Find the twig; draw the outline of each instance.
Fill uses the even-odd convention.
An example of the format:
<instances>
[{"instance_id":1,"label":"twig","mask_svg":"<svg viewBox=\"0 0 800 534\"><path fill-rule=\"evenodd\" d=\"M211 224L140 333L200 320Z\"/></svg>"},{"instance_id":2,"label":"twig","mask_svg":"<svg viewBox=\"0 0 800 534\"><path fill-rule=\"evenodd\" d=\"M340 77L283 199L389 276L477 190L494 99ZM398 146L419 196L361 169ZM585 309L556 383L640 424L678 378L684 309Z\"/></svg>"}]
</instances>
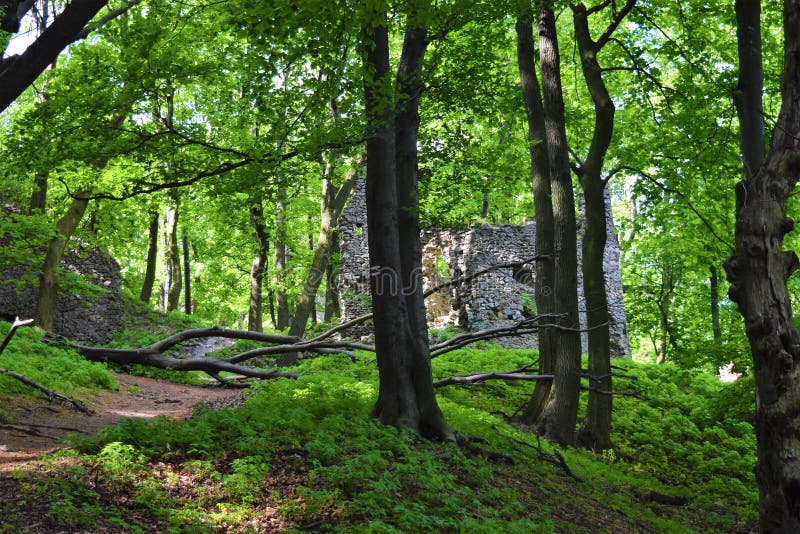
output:
<instances>
[{"instance_id":1,"label":"twig","mask_svg":"<svg viewBox=\"0 0 800 534\"><path fill-rule=\"evenodd\" d=\"M509 464L514 464L515 462L514 458L508 454L495 451L489 451L475 444L476 440L482 443L487 443L483 438L476 438L464 436L460 434L456 434L456 440L457 444L472 453L483 456L490 461Z\"/></svg>"},{"instance_id":2,"label":"twig","mask_svg":"<svg viewBox=\"0 0 800 534\"><path fill-rule=\"evenodd\" d=\"M88 415L92 415L94 412L77 401L71 398L53 391L20 374L6 369L0 368L0 374L5 374L27 385L40 391L46 395L49 400L55 399L69 404L79 411Z\"/></svg>"},{"instance_id":3,"label":"twig","mask_svg":"<svg viewBox=\"0 0 800 534\"><path fill-rule=\"evenodd\" d=\"M472 384L481 383L487 380L519 380L528 381L553 380L554 376L549 374L545 375L531 375L522 373L510 372L489 372L487 373L479 373L466 376L453 376L437 381L433 383L434 388L439 387L456 384Z\"/></svg>"}]
</instances>

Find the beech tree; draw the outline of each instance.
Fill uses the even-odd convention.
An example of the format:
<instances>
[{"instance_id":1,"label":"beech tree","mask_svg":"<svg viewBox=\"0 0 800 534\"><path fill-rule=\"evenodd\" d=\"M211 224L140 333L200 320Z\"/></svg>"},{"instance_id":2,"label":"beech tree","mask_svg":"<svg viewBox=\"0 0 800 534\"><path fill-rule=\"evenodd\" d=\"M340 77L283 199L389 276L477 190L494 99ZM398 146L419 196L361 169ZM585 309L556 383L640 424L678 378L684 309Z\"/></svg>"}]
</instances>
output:
<instances>
[{"instance_id":1,"label":"beech tree","mask_svg":"<svg viewBox=\"0 0 800 534\"><path fill-rule=\"evenodd\" d=\"M379 394L373 413L384 423L413 429L428 437L443 439L453 438L437 403L432 382L426 322L422 297L418 215L416 211L416 145L419 100L422 92L421 69L427 42L426 17L430 8L427 0L412 2L407 18L405 35L395 83L391 82L387 4L379 2L374 11L365 9L362 13L365 56L364 97L368 132L366 185L370 278L376 353L380 379Z\"/></svg>"},{"instance_id":2,"label":"beech tree","mask_svg":"<svg viewBox=\"0 0 800 534\"><path fill-rule=\"evenodd\" d=\"M792 320L792 311L786 280L800 265L796 252L783 250L784 236L794 229L794 221L786 215L786 203L800 177L800 145L798 134L800 122L800 3L794 0L783 1L783 73L781 83L781 107L766 151L762 98L763 84L760 0L736 0L736 10L739 64L739 80L734 99L740 119L740 140L744 178L736 185L736 210L735 251L724 267L731 285L729 296L739 305L752 353L756 386L756 405L755 422L758 460L756 474L760 496L760 527L762 532L796 532L800 531L800 402L800 335Z\"/></svg>"}]
</instances>

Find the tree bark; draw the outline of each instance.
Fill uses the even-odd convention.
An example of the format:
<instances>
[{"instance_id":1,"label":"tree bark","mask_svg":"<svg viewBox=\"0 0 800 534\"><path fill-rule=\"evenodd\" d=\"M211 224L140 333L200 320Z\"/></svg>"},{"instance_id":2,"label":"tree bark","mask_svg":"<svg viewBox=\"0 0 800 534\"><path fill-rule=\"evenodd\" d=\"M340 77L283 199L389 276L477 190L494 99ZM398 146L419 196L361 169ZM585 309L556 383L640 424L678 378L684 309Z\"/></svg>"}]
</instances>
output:
<instances>
[{"instance_id":1,"label":"tree bark","mask_svg":"<svg viewBox=\"0 0 800 534\"><path fill-rule=\"evenodd\" d=\"M379 23L371 16L364 31L364 42L366 50L365 103L368 130L366 191L372 304L379 378L379 396L372 413L384 423L412 429L427 437L453 440L452 432L447 426L436 401L432 383L427 337L417 337L425 322L424 307L418 304L419 287L404 287L404 280L413 281L420 271L418 242L402 240L398 222L399 213L415 212L416 142L418 118L417 112L419 95L421 91L420 70L426 46L426 29L418 23L413 8L408 21L397 77L398 110L397 125L393 119L391 82L389 71L389 46L385 12L381 13ZM405 162L398 177L398 158L402 153L413 158L412 163ZM402 211L398 211L398 183L403 187ZM415 225L403 235L413 232L419 235ZM401 138L397 144L395 126ZM404 272L404 265L416 268Z\"/></svg>"},{"instance_id":2,"label":"tree bark","mask_svg":"<svg viewBox=\"0 0 800 534\"><path fill-rule=\"evenodd\" d=\"M152 296L152 292L155 281L157 263L159 224L159 213L153 210L150 214L150 219L148 239L148 245L145 274L142 287L140 294L140 300L145 303L149 303Z\"/></svg>"},{"instance_id":3,"label":"tree bark","mask_svg":"<svg viewBox=\"0 0 800 534\"><path fill-rule=\"evenodd\" d=\"M46 210L47 199L48 179L49 173L48 171L41 171L36 173L34 180L34 189L32 193L29 205L28 213L43 212Z\"/></svg>"},{"instance_id":4,"label":"tree bark","mask_svg":"<svg viewBox=\"0 0 800 534\"><path fill-rule=\"evenodd\" d=\"M268 267L269 239L264 220L262 203L259 201L250 207L250 222L254 231L255 249L250 271L250 296L248 310L248 330L256 332L263 332L263 284Z\"/></svg>"},{"instance_id":5,"label":"tree bark","mask_svg":"<svg viewBox=\"0 0 800 534\"><path fill-rule=\"evenodd\" d=\"M718 341L722 336L720 322L718 275L717 267L711 264L709 281L710 287L710 306L713 338Z\"/></svg>"},{"instance_id":6,"label":"tree bark","mask_svg":"<svg viewBox=\"0 0 800 534\"><path fill-rule=\"evenodd\" d=\"M611 375L609 319L604 267L604 256L607 234L607 221L605 197L605 181L602 176L604 161L613 137L615 107L602 76L602 71L597 56L617 26L635 5L636 0L628 0L620 10L613 13L611 24L596 42L590 34L587 8L582 4L572 5L574 32L580 56L583 76L594 105L595 118L592 139L587 156L579 172L580 183L584 194L585 208L582 267L588 336L589 391L586 415L577 435L577 444L591 450L605 450L611 448L612 382Z\"/></svg>"},{"instance_id":7,"label":"tree bark","mask_svg":"<svg viewBox=\"0 0 800 534\"><path fill-rule=\"evenodd\" d=\"M275 244L275 293L276 313L277 321L275 325L277 329L281 330L287 328L289 324L290 315L287 295L283 283L285 273L287 257L287 250L285 242L286 226L285 217L286 203L286 195L285 186L278 186L278 195L276 205L276 220L277 237Z\"/></svg>"},{"instance_id":8,"label":"tree bark","mask_svg":"<svg viewBox=\"0 0 800 534\"><path fill-rule=\"evenodd\" d=\"M55 310L56 299L58 290L58 270L67 244L72 234L82 218L89 203L89 191L81 191L75 196L66 212L56 224L56 234L50 242L46 253L41 275L38 294L34 316L35 325L47 331L52 331L54 326Z\"/></svg>"},{"instance_id":9,"label":"tree bark","mask_svg":"<svg viewBox=\"0 0 800 534\"><path fill-rule=\"evenodd\" d=\"M531 162L531 180L535 206L535 248L537 256L550 256L543 261L537 261L535 269L535 302L538 314L552 314L555 309L553 287L555 272L553 241L554 226L547 143L544 122L544 112L540 87L535 68L535 50L533 37L532 14L529 10L519 16L516 23L517 43L517 57L527 118L529 151ZM538 422L551 391L551 381L538 381L535 386L530 400L523 409L522 421L532 426ZM539 374L552 374L554 367L554 354L553 331L548 328L541 328L538 333Z\"/></svg>"},{"instance_id":10,"label":"tree bark","mask_svg":"<svg viewBox=\"0 0 800 534\"><path fill-rule=\"evenodd\" d=\"M183 262L183 273L184 281L183 279L184 291L184 310L187 315L191 315L192 311L191 279L191 270L189 248L189 243L185 228L184 230L182 240Z\"/></svg>"},{"instance_id":11,"label":"tree bark","mask_svg":"<svg viewBox=\"0 0 800 534\"><path fill-rule=\"evenodd\" d=\"M164 310L167 312L171 311L178 310L182 283L181 282L181 273L180 250L179 250L177 233L179 213L178 203L176 199L175 206L168 209L166 214L165 233L165 255L166 261L165 294Z\"/></svg>"},{"instance_id":12,"label":"tree bark","mask_svg":"<svg viewBox=\"0 0 800 534\"><path fill-rule=\"evenodd\" d=\"M288 334L293 336L302 337L309 317L314 310L317 292L327 269L331 251L332 230L342 211L352 189L357 173L356 169L350 169L344 183L341 188L335 188L330 180L333 169L330 163L326 169L322 184L322 195L320 211L320 228L312 261L300 298L295 308L295 313Z\"/></svg>"},{"instance_id":13,"label":"tree bark","mask_svg":"<svg viewBox=\"0 0 800 534\"><path fill-rule=\"evenodd\" d=\"M331 233L331 249L328 263L326 271L326 286L325 299L324 322L329 323L336 317L341 316L341 308L338 287L338 282L337 278L338 272L338 262L336 261L340 253L340 239L338 229L333 229Z\"/></svg>"},{"instance_id":14,"label":"tree bark","mask_svg":"<svg viewBox=\"0 0 800 534\"><path fill-rule=\"evenodd\" d=\"M580 360L581 352L579 328L577 289L577 245L574 197L570 172L565 126L564 107L560 71L560 61L554 12L549 8L540 10L538 27L543 93L544 118L550 167L553 204L555 263L554 287L555 313L561 316L557 323L565 329L558 329L554 331L555 356L552 391L539 422L539 431L551 440L564 445L573 444L580 393Z\"/></svg>"},{"instance_id":15,"label":"tree bark","mask_svg":"<svg viewBox=\"0 0 800 534\"><path fill-rule=\"evenodd\" d=\"M743 316L753 358L756 392L755 426L757 441L757 463L755 471L760 495L760 532L800 532L800 362L800 334L792 323L792 313L786 280L799 267L796 253L782 250L783 237L794 228L794 221L785 216L785 205L800 176L800 144L797 139L800 115L800 2L787 0L783 4L784 41L784 63L781 87L782 104L772 136L769 153L765 155L763 132L760 15L760 2L756 0L736 0L736 8L739 50L739 83L735 97L740 120L740 138L745 178L736 187L735 251L724 267L731 285L729 294Z\"/></svg>"},{"instance_id":16,"label":"tree bark","mask_svg":"<svg viewBox=\"0 0 800 534\"><path fill-rule=\"evenodd\" d=\"M65 47L79 38L88 22L107 4L107 0L72 0L41 35L21 54L0 59L0 112L4 111L58 56Z\"/></svg>"}]
</instances>

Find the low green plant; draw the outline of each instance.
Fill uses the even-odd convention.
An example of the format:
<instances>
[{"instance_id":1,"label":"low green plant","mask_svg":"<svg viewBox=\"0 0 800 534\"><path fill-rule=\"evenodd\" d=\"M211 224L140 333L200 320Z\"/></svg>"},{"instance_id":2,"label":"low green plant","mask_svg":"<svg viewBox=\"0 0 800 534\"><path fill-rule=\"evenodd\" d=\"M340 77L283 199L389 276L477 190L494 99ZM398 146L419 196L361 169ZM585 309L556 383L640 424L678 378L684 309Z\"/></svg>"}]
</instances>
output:
<instances>
[{"instance_id":1,"label":"low green plant","mask_svg":"<svg viewBox=\"0 0 800 534\"><path fill-rule=\"evenodd\" d=\"M507 422L531 393L531 383L494 381L479 385L442 388L437 394L447 420L458 433L475 439L479 449L515 458L514 465L494 464L471 449L420 440L415 434L382 425L368 416L378 393L376 368L332 355L301 362L298 380L281 379L260 383L242 406L234 409L200 409L186 421L127 419L75 444L105 484L131 488L138 506L171 525L211 525L216 529L241 529L257 520L257 513L266 506L278 510L286 525L328 524L347 532L544 532L580 530L590 523L550 513L568 504L589 510L603 506L647 530L685 532L697 527L728 531L755 517L756 495L752 472L754 445L752 426L732 411L727 419L718 418L728 404L721 399L740 384L725 385L709 374L619 361L615 389L627 395L615 397L614 448L595 453L570 449L558 452L581 482L576 482L542 458L558 463L554 447ZM485 349L461 349L432 360L435 378L532 366L538 357L535 351L505 349L490 345ZM689 503L683 508L666 510L663 505L648 501L646 495L665 495ZM173 488L186 477L206 481L190 496ZM149 475L157 466L171 465L171 475ZM295 481L290 487L274 485L289 474ZM58 512L65 517L72 513L66 503Z\"/></svg>"}]
</instances>

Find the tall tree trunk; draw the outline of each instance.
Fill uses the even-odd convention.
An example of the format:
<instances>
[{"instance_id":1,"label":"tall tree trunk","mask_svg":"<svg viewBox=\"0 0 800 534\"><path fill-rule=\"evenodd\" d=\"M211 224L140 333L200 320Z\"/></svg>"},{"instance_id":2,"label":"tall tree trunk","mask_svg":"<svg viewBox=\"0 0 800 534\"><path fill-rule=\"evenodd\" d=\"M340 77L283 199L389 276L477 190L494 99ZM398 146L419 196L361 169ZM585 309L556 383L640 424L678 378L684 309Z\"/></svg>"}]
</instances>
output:
<instances>
[{"instance_id":1,"label":"tall tree trunk","mask_svg":"<svg viewBox=\"0 0 800 534\"><path fill-rule=\"evenodd\" d=\"M189 243L185 228L184 230L182 239L183 261L183 272L184 278L183 282L184 286L184 303L185 305L184 310L187 315L191 315L192 311L191 279L191 270L189 248Z\"/></svg>"},{"instance_id":2,"label":"tall tree trunk","mask_svg":"<svg viewBox=\"0 0 800 534\"><path fill-rule=\"evenodd\" d=\"M320 213L320 228L311 266L298 302L288 335L302 337L309 317L314 311L317 292L323 277L326 273L331 250L332 230L341 213L354 184L357 172L355 168L350 169L343 185L338 189L334 187L330 180L333 171L333 165L329 162L325 171L322 184L322 195Z\"/></svg>"},{"instance_id":3,"label":"tall tree trunk","mask_svg":"<svg viewBox=\"0 0 800 534\"><path fill-rule=\"evenodd\" d=\"M769 152L765 155L761 97L763 89L760 24L760 2L756 0L736 0L739 53L739 83L736 95L736 104L740 119L740 138L744 167L744 179L736 187L735 251L724 267L731 285L729 294L743 316L753 358L756 389L755 427L757 440L757 463L755 471L760 495L760 530L765 533L800 532L800 362L800 333L793 325L787 280L799 265L796 253L782 250L783 237L794 228L794 221L785 215L785 203L800 178L800 144L797 139L800 120L800 2L785 0L783 8L784 38L784 63L781 87L782 105L772 135Z\"/></svg>"},{"instance_id":4,"label":"tall tree trunk","mask_svg":"<svg viewBox=\"0 0 800 534\"><path fill-rule=\"evenodd\" d=\"M552 314L555 309L553 287L555 272L553 241L554 228L550 174L541 90L535 69L535 52L533 36L532 15L528 9L518 17L516 25L517 41L517 56L528 126L528 139L531 164L531 180L535 206L535 248L537 256L549 256L546 261L537 261L535 271L535 301L538 314ZM527 424L532 425L537 423L550 396L552 383L548 381L537 381L531 399L523 409L522 420ZM548 328L541 328L538 333L539 368L540 374L552 374L554 370L554 352L553 331Z\"/></svg>"},{"instance_id":5,"label":"tall tree trunk","mask_svg":"<svg viewBox=\"0 0 800 534\"><path fill-rule=\"evenodd\" d=\"M260 200L250 208L250 223L254 230L255 250L250 272L250 295L248 311L248 331L263 332L263 284L268 267L269 239L264 220L262 204Z\"/></svg>"},{"instance_id":6,"label":"tall tree trunk","mask_svg":"<svg viewBox=\"0 0 800 534\"><path fill-rule=\"evenodd\" d=\"M284 186L280 185L278 188L278 195L276 205L276 222L277 238L275 242L275 295L277 322L275 324L276 328L281 330L289 326L290 315L287 295L283 283L285 273L287 257L287 250L285 242L286 231L285 212L286 192Z\"/></svg>"},{"instance_id":7,"label":"tall tree trunk","mask_svg":"<svg viewBox=\"0 0 800 534\"><path fill-rule=\"evenodd\" d=\"M397 91L402 100L398 106L397 130L402 138L396 145L389 72L389 46L385 11L376 24L375 17L368 17L370 26L365 29L366 66L365 83L365 104L368 130L366 191L372 303L379 374L379 396L373 412L383 423L412 429L427 437L452 439L452 433L445 423L434 394L426 336L417 337L425 322L424 307L419 304L420 287L404 287L404 281L419 276L418 247L414 251L414 242L401 242L398 217L403 211L416 213L415 197L416 145L409 140L416 138L418 100L422 89L419 78L422 59L426 48L426 30L416 23L414 14L410 14L397 76ZM401 153L413 157L412 167L404 167L399 178L396 164ZM407 208L398 212L398 182L404 187L402 207ZM404 263L416 268L404 273Z\"/></svg>"},{"instance_id":8,"label":"tall tree trunk","mask_svg":"<svg viewBox=\"0 0 800 534\"><path fill-rule=\"evenodd\" d=\"M554 223L555 270L554 282L556 314L561 316L557 323L563 328L554 331L555 356L553 388L539 423L539 429L547 438L564 445L573 443L577 418L580 390L581 349L580 343L577 290L577 245L574 197L570 172L565 126L564 107L560 71L560 61L554 12L549 8L540 10L538 26L544 113L551 177Z\"/></svg>"},{"instance_id":9,"label":"tall tree trunk","mask_svg":"<svg viewBox=\"0 0 800 534\"><path fill-rule=\"evenodd\" d=\"M710 306L713 338L718 341L722 336L720 322L719 297L719 286L717 266L711 265L709 282L710 286Z\"/></svg>"},{"instance_id":10,"label":"tall tree trunk","mask_svg":"<svg viewBox=\"0 0 800 534\"><path fill-rule=\"evenodd\" d=\"M580 56L583 76L594 105L595 119L592 139L587 156L580 169L579 176L585 202L585 222L583 242L582 268L588 335L588 355L589 391L586 415L577 436L577 443L581 446L595 450L611 449L612 382L611 375L609 319L608 304L603 263L607 234L607 221L605 197L605 181L602 176L604 161L613 137L615 107L605 84L597 56L618 25L634 6L637 0L628 0L620 10L613 13L611 24L596 42L590 34L587 8L582 4L572 4L574 30Z\"/></svg>"},{"instance_id":11,"label":"tall tree trunk","mask_svg":"<svg viewBox=\"0 0 800 534\"><path fill-rule=\"evenodd\" d=\"M336 261L340 253L340 239L338 229L333 229L331 233L331 247L328 264L326 270L326 283L325 300L324 321L330 323L334 317L339 317L341 314L341 307L338 289L338 282L337 278L338 272L338 262Z\"/></svg>"},{"instance_id":12,"label":"tall tree trunk","mask_svg":"<svg viewBox=\"0 0 800 534\"><path fill-rule=\"evenodd\" d=\"M81 191L75 196L66 212L56 223L56 234L49 243L39 281L40 281L34 317L35 325L47 331L52 331L54 326L55 308L58 286L58 270L68 242L72 234L82 218L89 203L89 191Z\"/></svg>"},{"instance_id":13,"label":"tall tree trunk","mask_svg":"<svg viewBox=\"0 0 800 534\"><path fill-rule=\"evenodd\" d=\"M146 262L146 268L142 288L140 294L140 299L142 302L149 303L151 298L156 275L159 231L159 213L153 210L150 214L150 219L148 239L148 248Z\"/></svg>"},{"instance_id":14,"label":"tall tree trunk","mask_svg":"<svg viewBox=\"0 0 800 534\"><path fill-rule=\"evenodd\" d=\"M180 249L179 251L177 231L179 214L178 203L176 199L175 205L167 210L165 221L165 257L166 261L165 294L164 309L166 312L178 310L182 283L181 278Z\"/></svg>"},{"instance_id":15,"label":"tall tree trunk","mask_svg":"<svg viewBox=\"0 0 800 534\"><path fill-rule=\"evenodd\" d=\"M48 171L38 171L34 178L34 189L31 196L28 213L33 213L37 211L45 212L47 201L48 178L49 174Z\"/></svg>"}]
</instances>

